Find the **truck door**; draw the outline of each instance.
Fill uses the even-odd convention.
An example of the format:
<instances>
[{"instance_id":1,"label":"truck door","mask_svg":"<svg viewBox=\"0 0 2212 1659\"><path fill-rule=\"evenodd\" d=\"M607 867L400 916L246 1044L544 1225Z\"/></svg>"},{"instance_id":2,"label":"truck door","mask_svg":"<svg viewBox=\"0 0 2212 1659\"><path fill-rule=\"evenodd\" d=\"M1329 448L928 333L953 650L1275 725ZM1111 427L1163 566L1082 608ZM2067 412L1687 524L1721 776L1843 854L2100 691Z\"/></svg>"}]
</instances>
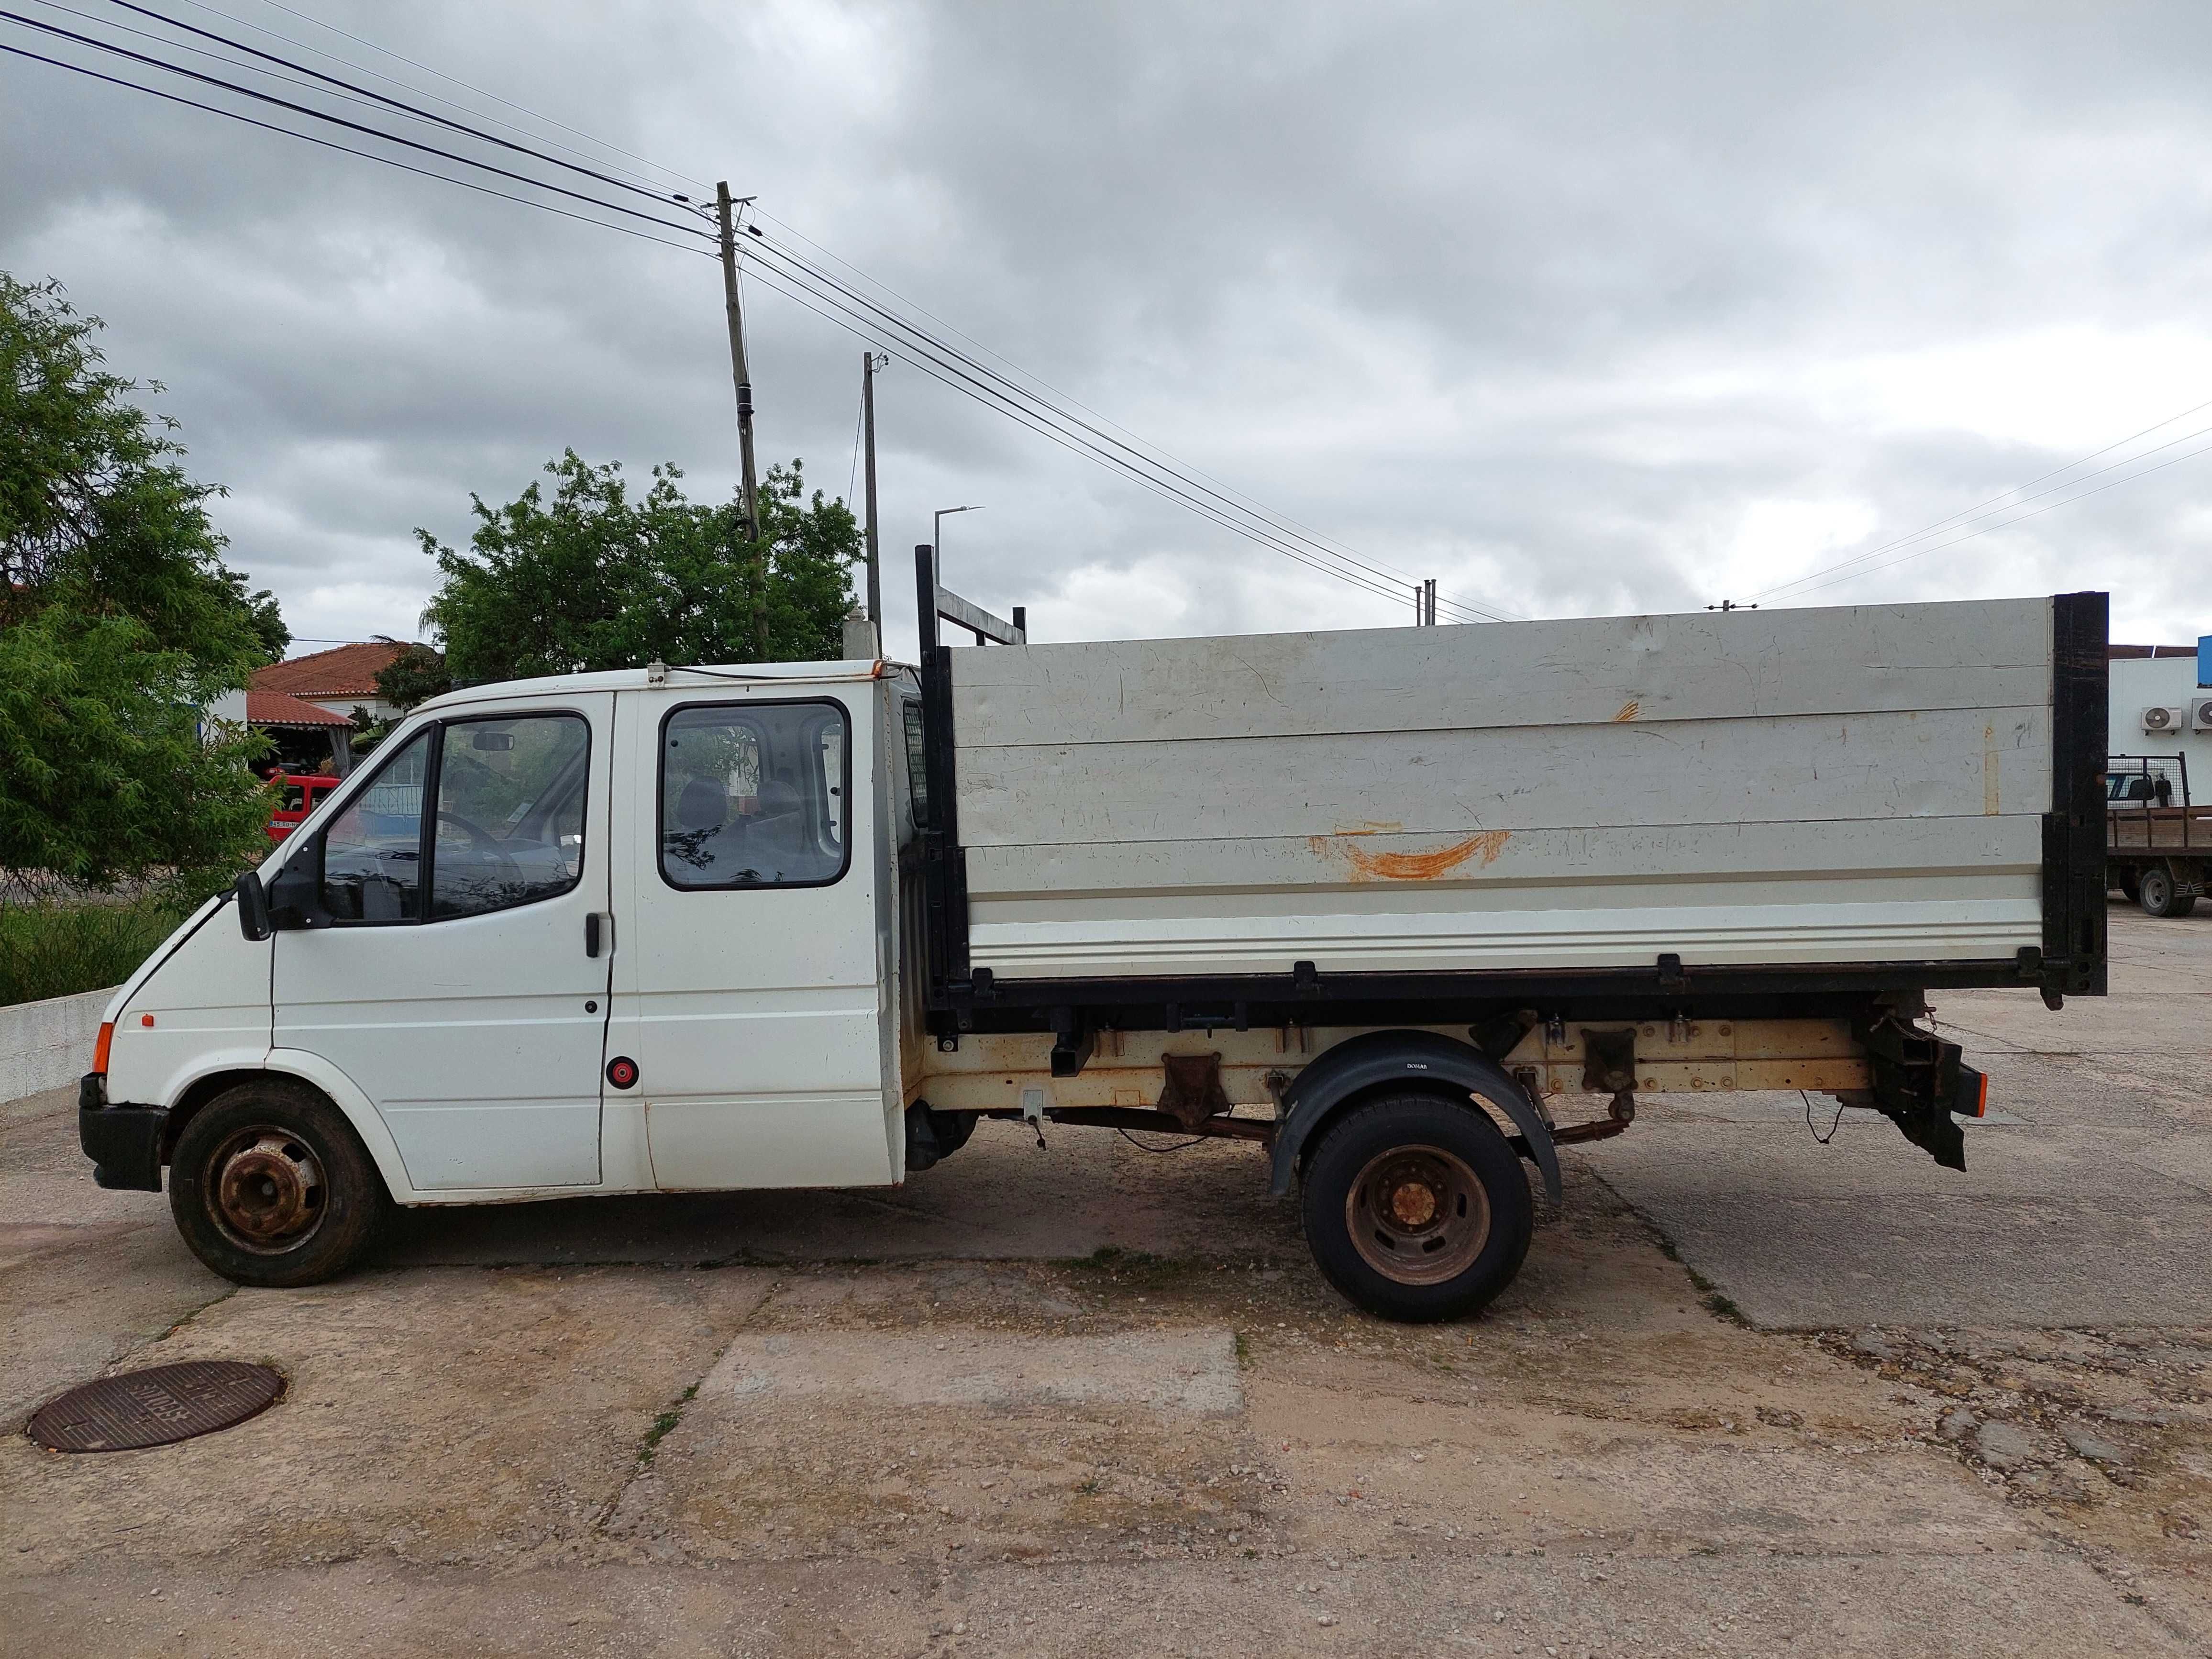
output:
<instances>
[{"instance_id":1,"label":"truck door","mask_svg":"<svg viewBox=\"0 0 2212 1659\"><path fill-rule=\"evenodd\" d=\"M777 685L724 694L626 694L625 751L640 756L622 849L631 866L618 876L609 1099L641 1101L653 1182L663 1189L883 1184L894 1180L894 1134L903 1131L884 1101L879 1035L872 792L854 784L872 775L871 683L852 700ZM634 1062L635 1083L623 1089L621 1060Z\"/></svg>"},{"instance_id":2,"label":"truck door","mask_svg":"<svg viewBox=\"0 0 2212 1659\"><path fill-rule=\"evenodd\" d=\"M329 926L277 933L274 972L276 1045L319 1053L352 1078L387 1121L413 1186L422 1190L592 1185L599 1180L599 1114L609 957L596 938L608 890L607 824L613 694L594 692L492 711L460 710L370 759L371 779L304 852L317 861Z\"/></svg>"}]
</instances>

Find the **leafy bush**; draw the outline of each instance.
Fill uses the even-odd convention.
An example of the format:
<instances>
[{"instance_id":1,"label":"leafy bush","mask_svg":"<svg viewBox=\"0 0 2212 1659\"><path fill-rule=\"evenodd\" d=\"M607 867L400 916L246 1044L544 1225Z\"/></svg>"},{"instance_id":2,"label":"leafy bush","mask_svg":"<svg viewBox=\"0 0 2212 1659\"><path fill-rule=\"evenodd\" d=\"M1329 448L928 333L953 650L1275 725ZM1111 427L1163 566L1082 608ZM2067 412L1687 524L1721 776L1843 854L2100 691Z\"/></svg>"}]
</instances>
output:
<instances>
[{"instance_id":1,"label":"leafy bush","mask_svg":"<svg viewBox=\"0 0 2212 1659\"><path fill-rule=\"evenodd\" d=\"M25 284L0 271L0 879L42 876L96 889L166 874L184 893L205 894L265 849L266 796L248 769L266 740L243 731L219 731L203 741L203 712L225 693L244 689L255 666L281 655L289 638L273 600L222 563L224 541L206 509L216 489L186 476L172 424L141 405L157 388L108 372L97 346L98 320L75 313L55 283Z\"/></svg>"},{"instance_id":2,"label":"leafy bush","mask_svg":"<svg viewBox=\"0 0 2212 1659\"><path fill-rule=\"evenodd\" d=\"M179 924L184 913L167 899L148 898L128 903L46 903L0 906L0 1006L46 1000L112 986L126 979Z\"/></svg>"}]
</instances>

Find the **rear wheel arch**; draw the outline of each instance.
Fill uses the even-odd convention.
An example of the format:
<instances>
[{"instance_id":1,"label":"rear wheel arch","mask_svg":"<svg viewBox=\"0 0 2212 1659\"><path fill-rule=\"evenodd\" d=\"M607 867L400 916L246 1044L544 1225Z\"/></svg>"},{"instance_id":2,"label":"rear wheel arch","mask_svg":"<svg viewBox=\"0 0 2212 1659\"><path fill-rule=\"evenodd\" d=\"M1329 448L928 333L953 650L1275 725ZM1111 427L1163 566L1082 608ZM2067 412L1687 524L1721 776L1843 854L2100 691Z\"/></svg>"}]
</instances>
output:
<instances>
[{"instance_id":1,"label":"rear wheel arch","mask_svg":"<svg viewBox=\"0 0 2212 1659\"><path fill-rule=\"evenodd\" d=\"M1556 1205L1562 1197L1562 1181L1550 1129L1534 1103L1509 1073L1472 1045L1426 1030L1392 1030L1366 1033L1329 1048L1303 1069L1283 1092L1284 1116L1274 1146L1271 1191L1285 1197L1327 1128L1360 1105L1388 1096L1420 1093L1447 1100L1461 1109L1489 1115L1486 1105L1505 1116L1522 1155L1537 1166L1548 1199Z\"/></svg>"}]
</instances>

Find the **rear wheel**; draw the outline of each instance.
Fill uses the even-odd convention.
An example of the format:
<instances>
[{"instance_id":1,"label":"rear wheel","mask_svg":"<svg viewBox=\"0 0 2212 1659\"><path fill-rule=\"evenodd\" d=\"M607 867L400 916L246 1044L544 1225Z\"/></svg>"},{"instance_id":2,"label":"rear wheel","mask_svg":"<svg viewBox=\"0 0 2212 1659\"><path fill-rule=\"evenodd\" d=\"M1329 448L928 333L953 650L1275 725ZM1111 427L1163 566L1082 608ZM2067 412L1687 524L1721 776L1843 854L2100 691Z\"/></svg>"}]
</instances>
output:
<instances>
[{"instance_id":1,"label":"rear wheel","mask_svg":"<svg viewBox=\"0 0 2212 1659\"><path fill-rule=\"evenodd\" d=\"M2138 874L2133 867L2123 867L2118 873L2118 885L2124 896L2131 902L2140 901L2140 885Z\"/></svg>"},{"instance_id":2,"label":"rear wheel","mask_svg":"<svg viewBox=\"0 0 2212 1659\"><path fill-rule=\"evenodd\" d=\"M1434 1321L1474 1311L1512 1282L1525 1255L1533 1231L1534 1206L1519 1159L1488 1115L1474 1106L1429 1094L1382 1097L1356 1107L1330 1126L1307 1164L1303 1194L1304 1225L1310 1249L1325 1277L1358 1306L1383 1317L1407 1322Z\"/></svg>"},{"instance_id":3,"label":"rear wheel","mask_svg":"<svg viewBox=\"0 0 2212 1659\"><path fill-rule=\"evenodd\" d=\"M185 1124L172 1156L170 1186L173 1215L189 1249L213 1271L241 1285L276 1287L314 1284L345 1271L370 1243L391 1203L382 1179L351 1125L330 1101L303 1085L272 1079L244 1083L216 1097Z\"/></svg>"},{"instance_id":4,"label":"rear wheel","mask_svg":"<svg viewBox=\"0 0 2212 1659\"><path fill-rule=\"evenodd\" d=\"M2142 870L2139 878L2137 899L2142 911L2154 917L2168 918L2186 916L2195 908L2196 896L2179 896L2172 873L2165 867L2154 866Z\"/></svg>"}]
</instances>

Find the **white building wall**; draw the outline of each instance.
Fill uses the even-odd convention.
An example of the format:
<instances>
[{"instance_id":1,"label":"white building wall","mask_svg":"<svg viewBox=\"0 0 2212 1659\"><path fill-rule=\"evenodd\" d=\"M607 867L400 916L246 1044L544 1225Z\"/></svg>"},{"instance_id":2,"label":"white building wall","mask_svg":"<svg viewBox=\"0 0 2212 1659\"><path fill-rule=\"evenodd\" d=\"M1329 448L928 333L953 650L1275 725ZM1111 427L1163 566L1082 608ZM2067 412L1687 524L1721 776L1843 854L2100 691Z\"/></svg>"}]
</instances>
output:
<instances>
[{"instance_id":1,"label":"white building wall","mask_svg":"<svg viewBox=\"0 0 2212 1659\"><path fill-rule=\"evenodd\" d=\"M2199 688L2197 659L2193 656L2116 659L2109 664L2109 754L2162 756L2180 754L2187 757L2190 793L2194 802L2212 801L2212 731L2190 731L2188 712L2194 700L2212 696L2212 688ZM2147 733L2142 724L2143 709L2159 705L2184 710L2180 730Z\"/></svg>"}]
</instances>

